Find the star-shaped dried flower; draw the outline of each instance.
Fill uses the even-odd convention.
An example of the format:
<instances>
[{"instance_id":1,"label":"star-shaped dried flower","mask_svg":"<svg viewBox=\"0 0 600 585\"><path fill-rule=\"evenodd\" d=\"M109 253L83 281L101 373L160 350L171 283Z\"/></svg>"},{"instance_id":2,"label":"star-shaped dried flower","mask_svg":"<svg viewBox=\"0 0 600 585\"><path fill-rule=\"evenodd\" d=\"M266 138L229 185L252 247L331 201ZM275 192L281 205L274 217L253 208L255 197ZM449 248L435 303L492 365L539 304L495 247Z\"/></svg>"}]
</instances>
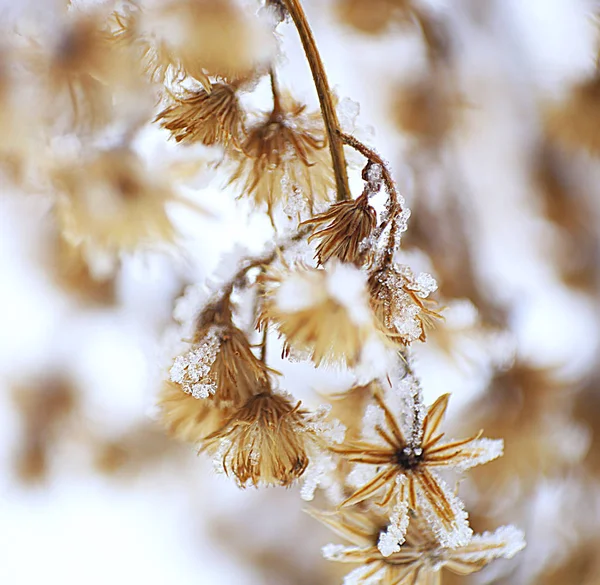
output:
<instances>
[{"instance_id":1,"label":"star-shaped dried flower","mask_svg":"<svg viewBox=\"0 0 600 585\"><path fill-rule=\"evenodd\" d=\"M380 505L384 506L392 502L391 529L397 542L401 542L408 526L409 510L419 510L427 519L440 543L445 546L455 547L467 544L472 533L467 521L467 514L462 503L436 473L437 469L453 469L462 471L492 460L501 455L503 444L501 440L479 439L480 434L470 438L444 443L440 427L448 404L449 394L442 395L428 410L424 417L418 415L412 417L413 428L403 433L400 422L393 414L380 393L376 390L374 397L377 406L368 408L365 417L373 426L373 440L354 441L331 449L351 462L363 464L362 468L372 476L340 505L347 506L359 503L384 490Z\"/></svg>"},{"instance_id":2,"label":"star-shaped dried flower","mask_svg":"<svg viewBox=\"0 0 600 585\"><path fill-rule=\"evenodd\" d=\"M377 218L375 210L369 203L369 192L365 193L355 200L335 203L324 213L317 215L301 224L321 227L308 238L309 243L315 239L319 241L315 256L320 266L332 258L336 258L343 262L362 264L366 255L365 250L361 249L361 244L372 232L376 225Z\"/></svg>"},{"instance_id":3,"label":"star-shaped dried flower","mask_svg":"<svg viewBox=\"0 0 600 585\"><path fill-rule=\"evenodd\" d=\"M413 517L403 546L398 551L384 557L378 547L386 522L371 512L354 512L346 511L336 514L329 514L315 510L309 510L310 514L355 546L349 546L329 544L323 548L323 555L329 560L360 565L344 577L344 585L364 585L378 583L389 585L440 585L442 568L459 575L467 575L480 570L495 558L511 558L525 546L523 532L512 526L502 526L495 531L473 536L468 543L452 549L439 544L423 519L418 516Z\"/></svg>"}]
</instances>

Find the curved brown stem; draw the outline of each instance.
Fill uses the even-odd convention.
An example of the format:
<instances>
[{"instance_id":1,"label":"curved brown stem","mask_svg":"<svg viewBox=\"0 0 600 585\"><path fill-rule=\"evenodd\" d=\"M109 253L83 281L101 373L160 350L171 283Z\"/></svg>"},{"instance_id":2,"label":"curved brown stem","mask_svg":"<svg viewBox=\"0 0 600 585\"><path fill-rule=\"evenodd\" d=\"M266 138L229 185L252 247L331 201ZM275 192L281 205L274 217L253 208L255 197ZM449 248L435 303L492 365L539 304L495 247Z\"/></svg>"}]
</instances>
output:
<instances>
[{"instance_id":1,"label":"curved brown stem","mask_svg":"<svg viewBox=\"0 0 600 585\"><path fill-rule=\"evenodd\" d=\"M335 177L338 202L351 199L344 151L340 127L325 69L316 45L315 40L303 9L300 0L282 0L290 15L295 25L300 37L306 57L310 67L319 99L321 110L328 136L329 145Z\"/></svg>"}]
</instances>

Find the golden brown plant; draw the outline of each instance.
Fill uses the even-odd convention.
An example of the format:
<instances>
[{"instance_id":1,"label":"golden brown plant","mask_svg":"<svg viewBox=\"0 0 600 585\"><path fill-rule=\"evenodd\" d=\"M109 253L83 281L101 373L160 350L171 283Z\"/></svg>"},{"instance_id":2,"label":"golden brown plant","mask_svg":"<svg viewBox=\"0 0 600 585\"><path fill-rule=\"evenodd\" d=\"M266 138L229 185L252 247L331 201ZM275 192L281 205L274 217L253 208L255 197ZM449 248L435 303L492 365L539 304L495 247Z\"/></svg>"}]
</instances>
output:
<instances>
[{"instance_id":1,"label":"golden brown plant","mask_svg":"<svg viewBox=\"0 0 600 585\"><path fill-rule=\"evenodd\" d=\"M250 398L247 403L233 413L230 419L218 430L206 437L204 444L205 448L213 451L217 450L216 458L227 475L234 475L240 487L264 485L288 486L304 473L309 463L309 457L307 453L307 440L311 440L306 411L300 408L300 402L294 405L286 396L275 394L267 387L261 392Z\"/></svg>"},{"instance_id":2,"label":"golden brown plant","mask_svg":"<svg viewBox=\"0 0 600 585\"><path fill-rule=\"evenodd\" d=\"M463 471L497 458L502 454L502 442L479 438L480 434L466 439L442 443L443 433L439 431L448 404L449 394L443 395L429 409L421 422L418 415L412 429L403 431L400 424L378 391L373 395L382 416L381 422L377 421L373 429L373 440L366 439L349 442L332 450L351 462L363 464L374 471L369 479L343 502L341 506L350 506L367 500L383 490L383 494L378 505L387 506L393 501L392 525L393 535L398 548L402 542L408 523L409 510L421 510L426 516L439 542L447 546L462 546L468 542L472 534L463 505L436 472L440 469L455 469Z\"/></svg>"},{"instance_id":3,"label":"golden brown plant","mask_svg":"<svg viewBox=\"0 0 600 585\"><path fill-rule=\"evenodd\" d=\"M185 91L180 95L169 93L172 103L158 114L155 120L160 122L161 126L169 130L177 142L199 142L208 146L216 145L228 146L230 142L236 147L243 133L244 114L241 108L237 97L236 90L233 86L217 83L208 90L203 88Z\"/></svg>"},{"instance_id":4,"label":"golden brown plant","mask_svg":"<svg viewBox=\"0 0 600 585\"><path fill-rule=\"evenodd\" d=\"M182 391L179 385L166 381L163 385L157 401L159 409L159 420L164 427L171 435L180 440L192 444L199 445L204 437L221 427L231 414L231 408L217 406L213 401L200 400Z\"/></svg>"},{"instance_id":5,"label":"golden brown plant","mask_svg":"<svg viewBox=\"0 0 600 585\"><path fill-rule=\"evenodd\" d=\"M376 332L374 321L367 303L364 275L351 265L335 264L325 270L302 267L271 272L265 279L266 285L259 321L261 328L271 323L285 339L286 353L293 351L309 355L317 365L327 362L344 362L350 365L358 363L364 345L371 340Z\"/></svg>"},{"instance_id":6,"label":"golden brown plant","mask_svg":"<svg viewBox=\"0 0 600 585\"><path fill-rule=\"evenodd\" d=\"M369 203L369 192L365 191L358 199L350 201L344 201L333 204L330 209L305 221L300 225L311 225L316 230L308 239L309 243L315 239L319 241L315 257L318 261L317 265L322 265L333 257L341 261L361 265L367 254L367 250L360 246L372 233L376 225L377 218L375 210Z\"/></svg>"},{"instance_id":7,"label":"golden brown plant","mask_svg":"<svg viewBox=\"0 0 600 585\"><path fill-rule=\"evenodd\" d=\"M445 569L460 575L467 575L480 570L494 558L511 558L524 547L523 534L512 526L504 526L493 532L473 536L469 542L457 547L443 547L437 540L422 517L413 515L405 542L400 550L384 556L378 547L381 534L385 534L386 520L373 512L359 512L343 511L336 514L330 514L315 510L309 510L311 515L350 542L351 546L329 544L322 549L325 558L339 562L360 565L345 577L345 582L361 585L371 583L383 583L387 585L442 585L441 570Z\"/></svg>"},{"instance_id":8,"label":"golden brown plant","mask_svg":"<svg viewBox=\"0 0 600 585\"><path fill-rule=\"evenodd\" d=\"M288 204L302 208L297 203L303 201L310 209L329 200L334 187L330 155L326 149L327 143L321 117L317 112L307 113L306 107L288 98L281 102L277 101L274 110L248 129L246 138L241 145L241 151L233 156L235 169L230 182L240 188L241 197L252 197L257 207L265 206L271 219L277 206Z\"/></svg>"}]
</instances>

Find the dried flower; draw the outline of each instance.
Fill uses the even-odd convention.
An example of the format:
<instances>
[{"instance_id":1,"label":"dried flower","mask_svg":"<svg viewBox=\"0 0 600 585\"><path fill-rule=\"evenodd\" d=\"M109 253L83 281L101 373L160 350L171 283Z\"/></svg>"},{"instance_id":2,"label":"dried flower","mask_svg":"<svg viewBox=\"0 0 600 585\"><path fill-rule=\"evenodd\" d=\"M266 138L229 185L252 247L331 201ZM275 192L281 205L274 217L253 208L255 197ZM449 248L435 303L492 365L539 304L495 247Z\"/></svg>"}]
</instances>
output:
<instances>
[{"instance_id":1,"label":"dried flower","mask_svg":"<svg viewBox=\"0 0 600 585\"><path fill-rule=\"evenodd\" d=\"M276 206L300 198L307 202L311 210L315 204L328 201L334 185L331 162L321 116L316 112L306 114L306 107L289 99L282 101L281 109L277 109L249 129L247 137L241 146L241 152L232 158L236 167L230 183L239 185L242 196L252 197L257 206L265 205L273 222L273 211Z\"/></svg>"},{"instance_id":2,"label":"dried flower","mask_svg":"<svg viewBox=\"0 0 600 585\"><path fill-rule=\"evenodd\" d=\"M349 506L363 501L385 488L380 505L386 505L395 499L392 516L392 525L396 531L395 537L401 542L408 524L409 509L422 511L442 546L453 547L465 545L470 539L472 532L467 523L467 516L462 503L436 473L435 469L448 468L463 471L495 459L502 454L502 440L479 439L479 435L462 440L442 443L441 423L447 407L449 395L443 395L428 410L427 414L421 421L419 416L413 422L414 427L405 433L378 391L374 395L378 409L371 409L366 412L373 420L373 441L365 440L348 442L345 446L331 448L351 462L366 464L367 471L375 468L375 475L343 502L342 506Z\"/></svg>"},{"instance_id":3,"label":"dried flower","mask_svg":"<svg viewBox=\"0 0 600 585\"><path fill-rule=\"evenodd\" d=\"M181 95L170 94L174 103L163 110L157 115L155 122L160 121L162 126L170 131L177 142L199 142L209 146L217 144L227 146L231 141L236 146L243 131L243 112L240 106L234 86L222 84L214 84L209 92L203 88L193 91L186 91Z\"/></svg>"},{"instance_id":4,"label":"dried flower","mask_svg":"<svg viewBox=\"0 0 600 585\"><path fill-rule=\"evenodd\" d=\"M323 556L329 560L360 565L345 577L344 584L363 585L382 582L388 585L441 585L441 570L444 568L458 575L467 575L480 570L495 558L511 558L525 547L524 534L513 526L502 526L495 531L473 536L468 543L457 547L446 547L438 543L421 517L414 516L402 547L389 555L384 556L378 547L382 534L387 534L385 521L373 513L343 511L335 515L310 509L311 515L333 530L337 534L348 540L353 546L335 545L331 544L323 547Z\"/></svg>"},{"instance_id":5,"label":"dried flower","mask_svg":"<svg viewBox=\"0 0 600 585\"><path fill-rule=\"evenodd\" d=\"M369 276L370 302L381 332L390 340L406 345L418 340L425 341L425 326L431 323L433 318L440 318L440 314L427 307L427 296L438 288L435 281L428 273L420 273L416 277L408 266L397 265L377 270Z\"/></svg>"},{"instance_id":6,"label":"dried flower","mask_svg":"<svg viewBox=\"0 0 600 585\"><path fill-rule=\"evenodd\" d=\"M327 361L334 362L344 361L349 365L355 364L360 357L363 346L377 332L367 301L364 274L349 264L329 264L326 270L300 267L293 271L272 272L266 279L266 288L259 323L272 322L285 339L287 349L309 354L317 365Z\"/></svg>"},{"instance_id":7,"label":"dried flower","mask_svg":"<svg viewBox=\"0 0 600 585\"><path fill-rule=\"evenodd\" d=\"M87 258L91 259L97 253L113 258L120 252L131 252L141 247L161 243L172 243L175 238L175 231L166 211L168 201L177 199L170 186L145 168L142 162L133 151L121 148L110 150L96 152L94 156L83 160L74 160L71 164L60 166L53 173L54 184L58 190L55 212L63 237L73 246L83 246Z\"/></svg>"},{"instance_id":8,"label":"dried flower","mask_svg":"<svg viewBox=\"0 0 600 585\"><path fill-rule=\"evenodd\" d=\"M339 202L332 205L329 210L306 221L302 225L326 226L315 232L308 238L309 242L315 239L319 240L315 256L320 266L332 258L336 258L343 262L362 264L365 256L365 250L361 248L361 244L372 232L376 225L377 217L374 208L369 205L368 191L355 200Z\"/></svg>"},{"instance_id":9,"label":"dried flower","mask_svg":"<svg viewBox=\"0 0 600 585\"><path fill-rule=\"evenodd\" d=\"M213 401L198 400L189 394L184 392L179 385L168 381L163 384L158 398L159 420L170 434L180 440L193 444L200 444L202 439L222 426L232 412L226 407L217 406Z\"/></svg>"},{"instance_id":10,"label":"dried flower","mask_svg":"<svg viewBox=\"0 0 600 585\"><path fill-rule=\"evenodd\" d=\"M295 406L287 397L271 392L268 388L252 397L219 429L205 438L205 448L213 450L219 444L216 457L226 475L234 474L241 488L258 484L288 486L304 473L309 463L306 441L310 430L307 424L307 411L301 409L299 401Z\"/></svg>"},{"instance_id":11,"label":"dried flower","mask_svg":"<svg viewBox=\"0 0 600 585\"><path fill-rule=\"evenodd\" d=\"M408 21L411 15L411 0L337 0L336 5L336 11L342 22L354 28L363 33L376 35L386 31L394 20L399 21Z\"/></svg>"}]
</instances>

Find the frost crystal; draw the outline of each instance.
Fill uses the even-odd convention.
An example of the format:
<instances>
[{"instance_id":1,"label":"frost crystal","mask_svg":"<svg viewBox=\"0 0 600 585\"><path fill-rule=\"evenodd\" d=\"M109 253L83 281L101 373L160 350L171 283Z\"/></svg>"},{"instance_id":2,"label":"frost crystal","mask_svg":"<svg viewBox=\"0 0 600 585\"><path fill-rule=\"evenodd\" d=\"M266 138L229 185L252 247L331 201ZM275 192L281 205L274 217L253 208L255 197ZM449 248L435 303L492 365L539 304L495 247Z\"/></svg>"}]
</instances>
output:
<instances>
[{"instance_id":1,"label":"frost crystal","mask_svg":"<svg viewBox=\"0 0 600 585\"><path fill-rule=\"evenodd\" d=\"M378 549L385 558L396 552L400 551L402 543L404 542L409 522L409 507L407 502L401 500L394 508L390 517L390 522L386 531L381 533L378 542Z\"/></svg>"},{"instance_id":2,"label":"frost crystal","mask_svg":"<svg viewBox=\"0 0 600 585\"><path fill-rule=\"evenodd\" d=\"M502 456L504 443L502 439L492 439L484 438L472 441L469 445L470 457L461 462L456 465L456 469L463 471L470 469L473 467L484 464L497 458Z\"/></svg>"},{"instance_id":3,"label":"frost crystal","mask_svg":"<svg viewBox=\"0 0 600 585\"><path fill-rule=\"evenodd\" d=\"M217 356L221 342L220 335L221 331L219 327L211 327L200 343L194 344L188 352L176 357L170 371L170 380L180 385L184 391L196 398L207 398L216 392L217 382L211 373L211 369Z\"/></svg>"}]
</instances>

